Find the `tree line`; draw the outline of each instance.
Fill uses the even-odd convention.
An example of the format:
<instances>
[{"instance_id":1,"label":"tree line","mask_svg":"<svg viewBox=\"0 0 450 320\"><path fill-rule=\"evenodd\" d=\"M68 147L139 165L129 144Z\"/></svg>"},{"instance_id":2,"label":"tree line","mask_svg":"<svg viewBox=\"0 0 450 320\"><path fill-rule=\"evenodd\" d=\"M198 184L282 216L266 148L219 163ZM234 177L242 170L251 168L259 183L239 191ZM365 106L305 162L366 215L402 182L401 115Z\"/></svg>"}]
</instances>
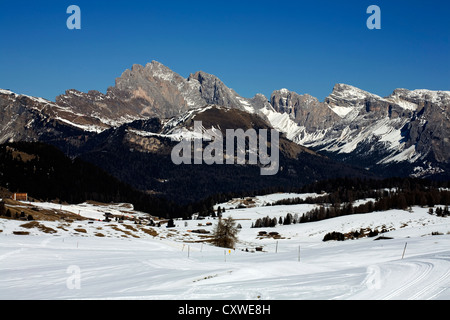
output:
<instances>
[{"instance_id":1,"label":"tree line","mask_svg":"<svg viewBox=\"0 0 450 320\"><path fill-rule=\"evenodd\" d=\"M72 159L56 148L42 143L17 142L0 145L0 185L14 192L28 192L32 197L45 201L58 200L62 202L77 203L92 200L103 202L125 202L132 203L136 209L156 216L168 218L189 218L195 213L202 215L210 215L214 213L213 206L236 198L268 194L278 192L313 193L322 194L316 198L278 200L273 205L308 203L326 203L332 205L311 216L330 216L342 214L360 213L394 207L403 208L410 205L422 205L449 204L448 194L439 191L450 187L450 181L432 181L408 178L387 179L337 178L307 184L297 181L287 184L282 178L273 184L258 184L259 180L249 183L249 179L239 179L243 173L258 168L248 167L238 167L217 177L217 185L228 185L223 180L224 175L234 183L248 183L244 185L230 185L225 189L207 190L204 197L195 197L187 202L178 202L175 196L166 198L167 194L162 194L139 190L96 166L79 158ZM204 189L211 184L203 184L204 180L215 175L210 174L195 176L195 183ZM374 198L374 202L353 208L351 204L356 199ZM308 218L299 217L291 219L287 217L281 222L291 221L291 223L303 221ZM192 194L192 189L186 185L185 195ZM400 195L390 190L402 190ZM194 179L191 173L185 180ZM209 171L217 168L207 167ZM222 166L220 170L225 170L226 166ZM279 218L276 223L280 224Z\"/></svg>"},{"instance_id":2,"label":"tree line","mask_svg":"<svg viewBox=\"0 0 450 320\"><path fill-rule=\"evenodd\" d=\"M254 228L260 228L275 227L277 224L282 225L286 225L295 224L301 221L299 219L298 214L296 214L292 215L291 213L287 213L285 217L284 218L280 216L278 219L274 217L275 218L269 218L271 217L267 216L263 218L258 218L254 223L253 222L251 227Z\"/></svg>"},{"instance_id":3,"label":"tree line","mask_svg":"<svg viewBox=\"0 0 450 320\"><path fill-rule=\"evenodd\" d=\"M321 205L305 213L300 216L289 213L284 217L275 218L267 217L257 219L251 226L255 228L261 228L274 227L277 225L285 225L317 221L346 215L359 214L396 209L406 210L412 206L430 207L429 213L444 217L449 215L450 195L450 191L446 188L431 186L435 183L430 183L424 180L407 179L397 181L397 184L386 183L391 188L381 188L377 190L371 189L367 187L356 189L353 187L348 188L341 186L333 192L316 197L308 197L303 199L299 197L280 200L273 202L268 206L304 204L317 204ZM373 199L359 205L355 206L353 202L360 199ZM437 207L434 211L432 207L443 204L443 208ZM379 186L379 180L374 185ZM368 185L372 185L369 181Z\"/></svg>"},{"instance_id":4,"label":"tree line","mask_svg":"<svg viewBox=\"0 0 450 320\"><path fill-rule=\"evenodd\" d=\"M345 215L357 214L361 214L379 211L384 211L392 209L398 209L405 210L413 206L427 206L432 207L438 205L445 205L447 209L437 211L436 214L440 214L442 217L445 210L448 215L448 205L450 205L450 190L431 188L427 190L399 190L391 192L375 201L368 201L365 203L355 207L350 201L342 204L337 202L333 204L325 205L323 204L319 207L311 210L303 214L299 221L300 223L318 221Z\"/></svg>"}]
</instances>

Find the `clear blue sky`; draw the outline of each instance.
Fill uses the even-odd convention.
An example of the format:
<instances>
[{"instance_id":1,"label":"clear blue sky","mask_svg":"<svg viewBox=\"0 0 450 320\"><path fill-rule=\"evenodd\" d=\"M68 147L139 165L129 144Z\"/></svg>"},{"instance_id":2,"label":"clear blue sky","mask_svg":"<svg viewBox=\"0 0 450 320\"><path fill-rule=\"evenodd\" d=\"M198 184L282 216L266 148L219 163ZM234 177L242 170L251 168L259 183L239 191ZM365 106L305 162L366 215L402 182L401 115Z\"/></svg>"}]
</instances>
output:
<instances>
[{"instance_id":1,"label":"clear blue sky","mask_svg":"<svg viewBox=\"0 0 450 320\"><path fill-rule=\"evenodd\" d=\"M244 97L251 97L258 92L269 96L274 89L286 88L301 93L308 93L322 100L331 92L335 83L347 83L382 96L388 95L396 88L450 90L450 2L446 0L412 1L378 0L324 1L264 1L229 0L187 1L86 1L82 0L58 1L0 1L0 88L54 100L55 96L71 88L86 91L93 89L103 92L132 64L145 64L153 60L159 61L184 77L199 70L214 74ZM381 9L381 30L370 30L366 28L367 6L377 4ZM81 30L67 30L67 6L75 4L81 8Z\"/></svg>"}]
</instances>

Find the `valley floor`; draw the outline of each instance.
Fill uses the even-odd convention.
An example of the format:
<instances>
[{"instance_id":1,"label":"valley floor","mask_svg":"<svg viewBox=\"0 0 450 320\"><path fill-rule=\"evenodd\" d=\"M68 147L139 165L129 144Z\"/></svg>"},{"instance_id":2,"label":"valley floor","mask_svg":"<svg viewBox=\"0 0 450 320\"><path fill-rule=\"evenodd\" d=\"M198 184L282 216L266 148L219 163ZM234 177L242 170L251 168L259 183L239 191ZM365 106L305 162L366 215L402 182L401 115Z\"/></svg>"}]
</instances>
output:
<instances>
[{"instance_id":1,"label":"valley floor","mask_svg":"<svg viewBox=\"0 0 450 320\"><path fill-rule=\"evenodd\" d=\"M113 228L106 229L106 222L78 221L71 227L58 228L58 222L39 222L54 228L57 233L49 234L37 229L28 229L29 235L16 235L12 232L20 230L25 221L0 219L0 299L191 299L220 300L248 299L252 300L305 299L450 299L450 219L429 215L426 208L415 207L411 212L398 210L340 217L316 222L261 229L249 228L258 217L303 213L311 209L311 205L275 206L271 207L257 206L251 208L233 209L231 204L223 205L229 207L223 216L232 215L242 226L237 247L234 251L199 242L201 235L192 235L192 230L200 228L210 231L213 226L206 226L206 221L215 224L215 220L202 220L176 221L177 228L154 228L158 235L142 232L136 227L127 235ZM379 227L383 225L390 231L382 235L393 239L376 241L372 238L322 242L324 234L331 231L347 232L367 227ZM260 230L279 232L280 238L258 237ZM99 237L93 233L101 227L105 236ZM77 232L73 229L85 229L85 232ZM261 247L263 251L255 251L255 247Z\"/></svg>"}]
</instances>

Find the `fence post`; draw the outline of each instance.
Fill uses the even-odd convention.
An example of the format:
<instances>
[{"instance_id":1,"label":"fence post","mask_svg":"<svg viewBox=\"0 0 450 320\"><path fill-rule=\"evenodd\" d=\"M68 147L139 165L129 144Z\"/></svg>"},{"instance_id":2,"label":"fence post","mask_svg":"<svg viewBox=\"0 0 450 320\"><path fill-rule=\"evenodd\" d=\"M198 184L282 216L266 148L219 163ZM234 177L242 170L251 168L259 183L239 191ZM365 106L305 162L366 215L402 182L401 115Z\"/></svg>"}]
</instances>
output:
<instances>
[{"instance_id":1,"label":"fence post","mask_svg":"<svg viewBox=\"0 0 450 320\"><path fill-rule=\"evenodd\" d=\"M406 252L407 242L405 242L405 245L402 256L402 260L404 258L405 250Z\"/></svg>"}]
</instances>

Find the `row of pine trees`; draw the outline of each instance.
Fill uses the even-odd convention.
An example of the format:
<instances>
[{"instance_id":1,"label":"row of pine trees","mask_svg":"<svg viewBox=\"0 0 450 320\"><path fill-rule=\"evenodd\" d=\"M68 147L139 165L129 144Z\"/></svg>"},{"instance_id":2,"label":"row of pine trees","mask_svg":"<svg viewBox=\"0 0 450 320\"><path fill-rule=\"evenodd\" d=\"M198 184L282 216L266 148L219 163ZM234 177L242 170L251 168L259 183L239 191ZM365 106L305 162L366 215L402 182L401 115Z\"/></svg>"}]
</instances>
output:
<instances>
[{"instance_id":1,"label":"row of pine trees","mask_svg":"<svg viewBox=\"0 0 450 320\"><path fill-rule=\"evenodd\" d=\"M394 209L408 210L413 206L429 207L429 213L442 217L450 215L449 207L450 203L450 190L439 188L430 188L427 190L398 190L386 192L384 191L379 191L376 196L375 201L368 201L355 207L352 202L345 202L341 203L338 199L333 202L329 202L332 196L326 195L313 199L292 199L277 201L271 205L283 205L303 203L313 203L321 205L305 213L300 217L296 214L287 213L285 217L274 218L266 217L257 219L252 227L257 228L274 227L277 225L285 225L318 221L335 217L354 214L361 214L379 211L384 211ZM432 208L439 205L443 207Z\"/></svg>"}]
</instances>

